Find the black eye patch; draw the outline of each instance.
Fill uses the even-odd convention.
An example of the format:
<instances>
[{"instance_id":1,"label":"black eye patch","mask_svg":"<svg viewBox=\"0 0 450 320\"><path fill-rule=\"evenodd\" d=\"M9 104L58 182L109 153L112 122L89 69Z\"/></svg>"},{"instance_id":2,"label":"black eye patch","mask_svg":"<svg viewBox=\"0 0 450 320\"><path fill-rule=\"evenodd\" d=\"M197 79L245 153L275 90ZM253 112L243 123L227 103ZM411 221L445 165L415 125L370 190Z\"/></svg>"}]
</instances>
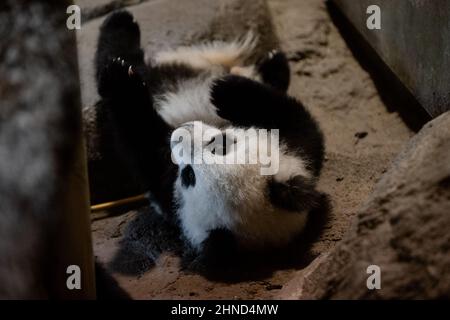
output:
<instances>
[{"instance_id":1,"label":"black eye patch","mask_svg":"<svg viewBox=\"0 0 450 320\"><path fill-rule=\"evenodd\" d=\"M191 165L188 165L182 169L180 177L181 177L181 185L185 188L187 188L191 186L194 187L196 182L196 179L194 171Z\"/></svg>"}]
</instances>

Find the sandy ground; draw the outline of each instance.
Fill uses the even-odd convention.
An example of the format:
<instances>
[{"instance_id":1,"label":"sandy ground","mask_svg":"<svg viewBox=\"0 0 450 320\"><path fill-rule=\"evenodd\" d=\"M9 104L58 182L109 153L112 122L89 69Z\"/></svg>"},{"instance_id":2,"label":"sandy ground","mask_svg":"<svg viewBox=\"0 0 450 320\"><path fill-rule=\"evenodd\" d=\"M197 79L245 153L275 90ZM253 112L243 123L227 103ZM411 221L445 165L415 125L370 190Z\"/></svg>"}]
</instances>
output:
<instances>
[{"instance_id":1,"label":"sandy ground","mask_svg":"<svg viewBox=\"0 0 450 320\"><path fill-rule=\"evenodd\" d=\"M268 2L274 25L282 47L290 57L292 72L291 94L299 98L318 119L326 138L326 161L318 187L330 196L333 208L328 222L321 236L311 247L311 256L316 256L332 248L343 236L348 229L352 218L360 204L367 198L376 182L386 169L403 144L414 134L404 123L396 112L390 112L382 100L370 76L355 59L338 30L331 20L326 6L322 0L269 0ZM208 280L199 275L183 271L178 257L169 253L160 256L154 266L140 275L113 274L119 283L133 298L146 299L268 299L277 297L281 289L292 280L305 265L301 264L278 269L271 269L266 276L240 282L228 283ZM94 221L92 225L95 254L100 261L109 262L114 255L128 222L135 218L135 211L125 215Z\"/></svg>"}]
</instances>

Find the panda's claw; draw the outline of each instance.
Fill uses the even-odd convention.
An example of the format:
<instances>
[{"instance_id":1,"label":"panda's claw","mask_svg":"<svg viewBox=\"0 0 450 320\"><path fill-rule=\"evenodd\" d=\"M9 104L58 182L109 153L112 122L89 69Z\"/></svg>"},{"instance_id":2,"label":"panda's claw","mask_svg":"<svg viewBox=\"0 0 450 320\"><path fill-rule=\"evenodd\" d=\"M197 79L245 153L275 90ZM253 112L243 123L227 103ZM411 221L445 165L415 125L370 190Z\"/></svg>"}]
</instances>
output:
<instances>
[{"instance_id":1,"label":"panda's claw","mask_svg":"<svg viewBox=\"0 0 450 320\"><path fill-rule=\"evenodd\" d=\"M132 92L145 85L142 78L135 67L124 59L118 56L111 59L109 63L103 69L99 78L100 79L99 86L99 93L103 96L115 96L121 92Z\"/></svg>"},{"instance_id":2,"label":"panda's claw","mask_svg":"<svg viewBox=\"0 0 450 320\"><path fill-rule=\"evenodd\" d=\"M270 51L269 51L267 55L268 55L268 59L273 59L275 55L279 53L279 50L275 49L274 49Z\"/></svg>"}]
</instances>

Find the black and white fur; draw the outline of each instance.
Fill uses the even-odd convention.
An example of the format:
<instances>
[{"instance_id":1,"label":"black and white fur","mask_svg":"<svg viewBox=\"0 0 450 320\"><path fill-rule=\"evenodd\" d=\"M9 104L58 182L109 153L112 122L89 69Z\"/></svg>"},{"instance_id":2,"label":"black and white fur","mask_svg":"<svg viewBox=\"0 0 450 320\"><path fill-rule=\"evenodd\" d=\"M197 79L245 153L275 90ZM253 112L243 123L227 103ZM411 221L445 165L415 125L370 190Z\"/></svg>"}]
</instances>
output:
<instances>
[{"instance_id":1,"label":"black and white fur","mask_svg":"<svg viewBox=\"0 0 450 320\"><path fill-rule=\"evenodd\" d=\"M181 48L160 53L146 61L141 47L139 27L127 11L119 11L108 17L101 28L96 59L98 90L102 98L100 107L109 114L116 128L120 144L118 150L128 158L158 202L162 212L174 214L188 243L198 252L217 251L217 246L224 250L235 248L255 249L285 245L303 230L309 211L318 206L321 196L314 186L323 162L323 139L319 127L301 103L286 94L289 83L289 66L282 52L270 52L265 59L254 65L244 65L248 57L252 55L257 41L251 35L231 43L221 42ZM280 129L280 171L273 176L261 176L258 165L174 165L170 156L170 135L178 128L190 128L193 121L200 121L205 125L223 130L234 127Z\"/></svg>"}]
</instances>

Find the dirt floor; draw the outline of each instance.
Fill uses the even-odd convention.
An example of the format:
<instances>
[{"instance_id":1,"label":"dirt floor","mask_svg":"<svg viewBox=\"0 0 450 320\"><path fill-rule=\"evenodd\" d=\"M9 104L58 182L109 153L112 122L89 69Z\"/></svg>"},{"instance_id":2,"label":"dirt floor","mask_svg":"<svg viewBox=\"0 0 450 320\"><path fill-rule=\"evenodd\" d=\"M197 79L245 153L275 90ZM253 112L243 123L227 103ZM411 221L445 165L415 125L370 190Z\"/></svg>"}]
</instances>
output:
<instances>
[{"instance_id":1,"label":"dirt floor","mask_svg":"<svg viewBox=\"0 0 450 320\"><path fill-rule=\"evenodd\" d=\"M338 29L332 21L328 10L323 0L267 0L275 28L283 49L287 52L291 62L292 78L290 93L300 99L319 121L326 138L326 160L318 188L330 196L333 208L328 222L321 237L313 243L311 250L312 256L317 256L333 247L343 236L350 226L351 218L370 193L374 185L387 168L399 149L413 134L397 113L388 110L369 74L354 57ZM155 265L140 275L115 273L114 277L132 298L145 299L268 299L279 297L280 290L294 278L305 265L300 264L270 271L266 277L231 283L210 281L197 274L182 271L178 257L168 252L159 256ZM128 222L135 218L136 212L94 221L92 225L95 253L100 261L109 262L115 254Z\"/></svg>"}]
</instances>

